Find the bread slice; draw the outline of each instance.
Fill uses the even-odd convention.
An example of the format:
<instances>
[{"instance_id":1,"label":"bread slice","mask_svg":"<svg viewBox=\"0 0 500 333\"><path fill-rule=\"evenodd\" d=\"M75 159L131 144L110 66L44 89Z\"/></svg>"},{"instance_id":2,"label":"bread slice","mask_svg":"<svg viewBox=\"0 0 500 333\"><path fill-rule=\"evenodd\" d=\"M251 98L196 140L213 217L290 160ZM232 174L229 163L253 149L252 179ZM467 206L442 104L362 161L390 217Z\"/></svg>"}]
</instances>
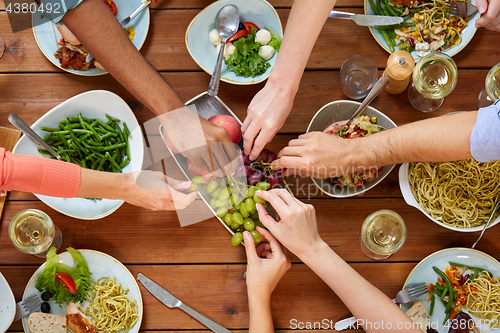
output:
<instances>
[{"instance_id":1,"label":"bread slice","mask_svg":"<svg viewBox=\"0 0 500 333\"><path fill-rule=\"evenodd\" d=\"M427 309L425 307L422 301L417 301L406 313L410 318L413 322L417 323L417 327L423 331L423 332L427 332L427 327L429 326L430 322L428 315Z\"/></svg>"},{"instance_id":2,"label":"bread slice","mask_svg":"<svg viewBox=\"0 0 500 333\"><path fill-rule=\"evenodd\" d=\"M32 313L28 319L28 328L31 333L67 333L66 317L51 314L41 313Z\"/></svg>"}]
</instances>

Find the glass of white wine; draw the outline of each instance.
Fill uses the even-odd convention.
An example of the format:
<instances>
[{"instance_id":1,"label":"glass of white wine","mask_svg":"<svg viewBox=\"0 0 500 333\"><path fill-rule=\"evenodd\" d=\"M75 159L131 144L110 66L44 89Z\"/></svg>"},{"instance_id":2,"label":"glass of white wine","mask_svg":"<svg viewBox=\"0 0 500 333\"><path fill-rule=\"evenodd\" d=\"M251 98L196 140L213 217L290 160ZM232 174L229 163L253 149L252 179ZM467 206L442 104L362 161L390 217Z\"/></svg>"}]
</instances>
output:
<instances>
[{"instance_id":1,"label":"glass of white wine","mask_svg":"<svg viewBox=\"0 0 500 333\"><path fill-rule=\"evenodd\" d=\"M362 251L370 258L376 260L383 260L399 250L403 245L406 239L406 227L404 222L400 215L391 210L380 210L369 215L363 223L360 238L360 243Z\"/></svg>"},{"instance_id":2,"label":"glass of white wine","mask_svg":"<svg viewBox=\"0 0 500 333\"><path fill-rule=\"evenodd\" d=\"M499 99L500 99L500 63L491 68L488 74L485 81L485 88L480 92L478 100L478 108L486 107L491 105Z\"/></svg>"},{"instance_id":3,"label":"glass of white wine","mask_svg":"<svg viewBox=\"0 0 500 333\"><path fill-rule=\"evenodd\" d=\"M415 109L424 112L430 112L435 111L441 107L445 99L455 88L457 81L457 66L453 59L444 53L430 53L422 58L415 67L413 73L413 81L408 91L408 97L411 104Z\"/></svg>"},{"instance_id":4,"label":"glass of white wine","mask_svg":"<svg viewBox=\"0 0 500 333\"><path fill-rule=\"evenodd\" d=\"M62 235L60 229L56 226L48 215L40 210L32 209L29 209L18 212L13 218L9 226L9 235L14 245L19 251L39 257L44 258L47 252L51 246L57 247L57 252L60 248L62 243Z\"/></svg>"}]
</instances>

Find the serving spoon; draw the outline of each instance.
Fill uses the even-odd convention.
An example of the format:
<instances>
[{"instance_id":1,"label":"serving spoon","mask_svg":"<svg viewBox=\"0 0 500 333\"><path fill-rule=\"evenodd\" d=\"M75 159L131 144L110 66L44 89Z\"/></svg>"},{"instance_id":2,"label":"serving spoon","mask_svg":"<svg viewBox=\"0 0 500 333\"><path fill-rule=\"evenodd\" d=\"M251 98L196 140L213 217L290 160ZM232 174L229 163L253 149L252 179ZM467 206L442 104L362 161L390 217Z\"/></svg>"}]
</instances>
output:
<instances>
[{"instance_id":1,"label":"serving spoon","mask_svg":"<svg viewBox=\"0 0 500 333\"><path fill-rule=\"evenodd\" d=\"M345 124L348 127L355 118L379 95L385 88L389 83L389 78L385 76L381 76L375 85L370 91L361 104L351 117Z\"/></svg>"},{"instance_id":2,"label":"serving spoon","mask_svg":"<svg viewBox=\"0 0 500 333\"><path fill-rule=\"evenodd\" d=\"M17 128L21 131L32 140L39 144L40 145L45 149L48 151L59 160L61 159L61 156L57 153L39 136L16 114L12 113L8 116L8 120Z\"/></svg>"},{"instance_id":3,"label":"serving spoon","mask_svg":"<svg viewBox=\"0 0 500 333\"><path fill-rule=\"evenodd\" d=\"M211 78L208 90L208 96L217 96L219 88L221 71L222 62L226 41L235 34L238 30L240 19L239 12L237 7L233 5L227 5L222 8L219 12L217 16L216 24L216 28L220 37L222 38L221 45L218 55L216 65Z\"/></svg>"}]
</instances>

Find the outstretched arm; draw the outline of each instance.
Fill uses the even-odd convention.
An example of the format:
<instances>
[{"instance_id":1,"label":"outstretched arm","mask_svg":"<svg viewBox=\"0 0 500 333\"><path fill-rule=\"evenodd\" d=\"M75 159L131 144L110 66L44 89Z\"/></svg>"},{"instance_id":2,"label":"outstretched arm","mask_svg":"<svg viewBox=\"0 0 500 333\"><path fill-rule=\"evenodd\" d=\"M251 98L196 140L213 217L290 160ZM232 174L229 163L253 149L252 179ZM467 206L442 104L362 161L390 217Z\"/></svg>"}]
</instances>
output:
<instances>
[{"instance_id":1,"label":"outstretched arm","mask_svg":"<svg viewBox=\"0 0 500 333\"><path fill-rule=\"evenodd\" d=\"M288 19L284 36L276 62L269 78L264 88L255 95L248 108L248 114L242 126L245 152L253 159L257 157L265 145L270 142L282 126L291 110L296 93L304 70L316 40L330 12L337 0L295 0Z\"/></svg>"}]
</instances>

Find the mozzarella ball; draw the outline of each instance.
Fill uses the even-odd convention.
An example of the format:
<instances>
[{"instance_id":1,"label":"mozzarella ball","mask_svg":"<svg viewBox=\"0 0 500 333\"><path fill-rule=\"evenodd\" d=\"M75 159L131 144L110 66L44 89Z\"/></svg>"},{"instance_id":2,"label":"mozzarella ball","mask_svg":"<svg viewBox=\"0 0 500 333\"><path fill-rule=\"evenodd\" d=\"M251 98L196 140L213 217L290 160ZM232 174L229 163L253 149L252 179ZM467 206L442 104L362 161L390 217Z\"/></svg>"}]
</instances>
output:
<instances>
[{"instance_id":1,"label":"mozzarella ball","mask_svg":"<svg viewBox=\"0 0 500 333\"><path fill-rule=\"evenodd\" d=\"M269 31L265 29L262 29L256 32L255 42L259 42L262 45L266 45L270 42L272 38L270 33Z\"/></svg>"},{"instance_id":2,"label":"mozzarella ball","mask_svg":"<svg viewBox=\"0 0 500 333\"><path fill-rule=\"evenodd\" d=\"M264 45L259 48L259 52L258 53L260 57L267 61L268 60L272 58L275 52L275 50L272 46L266 45Z\"/></svg>"},{"instance_id":3,"label":"mozzarella ball","mask_svg":"<svg viewBox=\"0 0 500 333\"><path fill-rule=\"evenodd\" d=\"M213 29L209 34L209 38L210 42L214 45L219 45L222 39L219 35L218 31L215 29Z\"/></svg>"},{"instance_id":4,"label":"mozzarella ball","mask_svg":"<svg viewBox=\"0 0 500 333\"><path fill-rule=\"evenodd\" d=\"M226 60L233 54L236 49L237 48L233 45L234 44L230 42L226 44L224 52L224 56Z\"/></svg>"}]
</instances>

